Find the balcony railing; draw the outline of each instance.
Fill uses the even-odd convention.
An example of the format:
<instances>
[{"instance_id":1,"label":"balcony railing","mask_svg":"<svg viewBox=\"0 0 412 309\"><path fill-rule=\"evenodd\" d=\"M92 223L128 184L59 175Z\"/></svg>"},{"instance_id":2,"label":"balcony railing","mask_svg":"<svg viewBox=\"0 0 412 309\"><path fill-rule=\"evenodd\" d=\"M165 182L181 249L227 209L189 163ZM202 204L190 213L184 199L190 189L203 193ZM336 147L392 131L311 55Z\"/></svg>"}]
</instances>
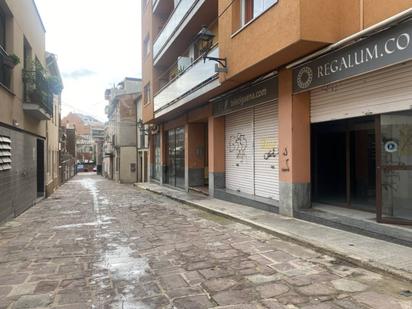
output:
<instances>
[{"instance_id":1,"label":"balcony railing","mask_svg":"<svg viewBox=\"0 0 412 309\"><path fill-rule=\"evenodd\" d=\"M156 58L165 46L167 43L177 30L180 25L184 22L187 16L191 11L195 5L199 0L180 0L180 1L171 14L168 20L159 34L155 41L153 45L153 58Z\"/></svg>"},{"instance_id":2,"label":"balcony railing","mask_svg":"<svg viewBox=\"0 0 412 309\"><path fill-rule=\"evenodd\" d=\"M23 70L24 94L24 102L28 104L33 104L37 105L47 113L51 117L53 114L53 95L49 88L47 80L42 72L38 70L35 71Z\"/></svg>"},{"instance_id":3,"label":"balcony railing","mask_svg":"<svg viewBox=\"0 0 412 309\"><path fill-rule=\"evenodd\" d=\"M215 71L216 62L208 60L204 61L202 57L198 59L187 68L168 83L154 96L154 110L157 111L173 103L201 86L211 80L216 78L217 74ZM207 55L211 57L219 57L219 49L217 46Z\"/></svg>"}]
</instances>

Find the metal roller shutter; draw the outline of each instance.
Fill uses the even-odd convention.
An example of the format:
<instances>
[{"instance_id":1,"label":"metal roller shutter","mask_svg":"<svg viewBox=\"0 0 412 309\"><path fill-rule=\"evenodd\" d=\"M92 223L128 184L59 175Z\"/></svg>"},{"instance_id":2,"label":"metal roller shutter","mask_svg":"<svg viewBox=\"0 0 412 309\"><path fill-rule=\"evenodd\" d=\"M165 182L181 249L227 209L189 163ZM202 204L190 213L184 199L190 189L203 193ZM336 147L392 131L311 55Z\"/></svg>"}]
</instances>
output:
<instances>
[{"instance_id":1,"label":"metal roller shutter","mask_svg":"<svg viewBox=\"0 0 412 309\"><path fill-rule=\"evenodd\" d=\"M225 144L226 184L226 188L232 190L249 194L254 194L254 179L253 126L253 109L248 109L231 114L226 116L225 123Z\"/></svg>"},{"instance_id":2,"label":"metal roller shutter","mask_svg":"<svg viewBox=\"0 0 412 309\"><path fill-rule=\"evenodd\" d=\"M325 87L313 90L311 93L311 121L312 123L377 114L403 110L407 110L412 108L412 62L394 66Z\"/></svg>"},{"instance_id":3,"label":"metal roller shutter","mask_svg":"<svg viewBox=\"0 0 412 309\"><path fill-rule=\"evenodd\" d=\"M278 144L278 102L272 102L255 107L254 125L255 145L255 195L276 200L279 200L279 167Z\"/></svg>"}]
</instances>

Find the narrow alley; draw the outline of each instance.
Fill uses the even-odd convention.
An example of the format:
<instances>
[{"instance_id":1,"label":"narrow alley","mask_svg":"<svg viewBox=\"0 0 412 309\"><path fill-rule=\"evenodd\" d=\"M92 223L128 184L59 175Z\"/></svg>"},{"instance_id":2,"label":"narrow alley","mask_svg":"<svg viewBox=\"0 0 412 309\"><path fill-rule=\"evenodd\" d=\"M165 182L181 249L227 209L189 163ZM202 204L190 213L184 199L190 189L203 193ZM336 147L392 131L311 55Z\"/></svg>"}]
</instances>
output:
<instances>
[{"instance_id":1,"label":"narrow alley","mask_svg":"<svg viewBox=\"0 0 412 309\"><path fill-rule=\"evenodd\" d=\"M412 309L412 300L405 291L412 289L409 284L338 261L333 258L234 222L189 207L131 186L118 184L93 174L77 175L51 196L12 221L0 225L0 309L43 308L59 308L63 309L104 308L231 308L357 308Z\"/></svg>"}]
</instances>

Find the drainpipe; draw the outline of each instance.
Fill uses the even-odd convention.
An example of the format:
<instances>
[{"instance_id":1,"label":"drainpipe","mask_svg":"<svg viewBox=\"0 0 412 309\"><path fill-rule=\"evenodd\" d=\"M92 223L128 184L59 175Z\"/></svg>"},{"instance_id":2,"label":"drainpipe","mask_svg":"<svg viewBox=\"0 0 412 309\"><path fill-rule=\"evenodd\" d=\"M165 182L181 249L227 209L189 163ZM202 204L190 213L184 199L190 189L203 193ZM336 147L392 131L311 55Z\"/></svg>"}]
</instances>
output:
<instances>
[{"instance_id":1,"label":"drainpipe","mask_svg":"<svg viewBox=\"0 0 412 309\"><path fill-rule=\"evenodd\" d=\"M135 100L136 106L136 111L135 116L136 114L135 124L136 128L134 131L136 134L136 182L139 182L139 145L139 136L140 130L138 133L137 124L138 118L137 116L138 112L137 108L137 104L139 100L137 99Z\"/></svg>"},{"instance_id":2,"label":"drainpipe","mask_svg":"<svg viewBox=\"0 0 412 309\"><path fill-rule=\"evenodd\" d=\"M395 15L389 18L367 28L358 32L335 43L330 45L329 46L314 53L298 60L286 66L287 69L290 69L300 65L301 64L309 61L321 56L346 44L361 38L371 33L400 22L408 17L412 16L412 7Z\"/></svg>"}]
</instances>

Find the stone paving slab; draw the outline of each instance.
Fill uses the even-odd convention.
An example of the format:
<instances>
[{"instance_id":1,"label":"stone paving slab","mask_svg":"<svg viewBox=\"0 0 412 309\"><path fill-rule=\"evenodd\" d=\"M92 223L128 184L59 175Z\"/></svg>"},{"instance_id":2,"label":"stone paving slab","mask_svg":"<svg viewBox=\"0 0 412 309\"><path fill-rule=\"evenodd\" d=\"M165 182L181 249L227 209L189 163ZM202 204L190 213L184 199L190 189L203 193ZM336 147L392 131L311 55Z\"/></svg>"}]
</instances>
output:
<instances>
[{"instance_id":1,"label":"stone paving slab","mask_svg":"<svg viewBox=\"0 0 412 309\"><path fill-rule=\"evenodd\" d=\"M412 309L412 298L407 296L406 290L412 290L411 284L373 272L245 225L199 210L132 186L117 184L95 175L86 174L77 176L57 190L49 199L43 201L14 220L0 225L0 309L46 308L65 309L122 309L163 308L167 309L196 308L277 308L285 309L308 308L379 308Z\"/></svg>"},{"instance_id":2,"label":"stone paving slab","mask_svg":"<svg viewBox=\"0 0 412 309\"><path fill-rule=\"evenodd\" d=\"M173 199L177 201L225 216L289 239L321 250L362 266L375 270L386 272L412 282L412 248L368 237L297 219L283 216L258 209L203 196L195 193L189 193L150 183L138 183L138 187Z\"/></svg>"}]
</instances>

